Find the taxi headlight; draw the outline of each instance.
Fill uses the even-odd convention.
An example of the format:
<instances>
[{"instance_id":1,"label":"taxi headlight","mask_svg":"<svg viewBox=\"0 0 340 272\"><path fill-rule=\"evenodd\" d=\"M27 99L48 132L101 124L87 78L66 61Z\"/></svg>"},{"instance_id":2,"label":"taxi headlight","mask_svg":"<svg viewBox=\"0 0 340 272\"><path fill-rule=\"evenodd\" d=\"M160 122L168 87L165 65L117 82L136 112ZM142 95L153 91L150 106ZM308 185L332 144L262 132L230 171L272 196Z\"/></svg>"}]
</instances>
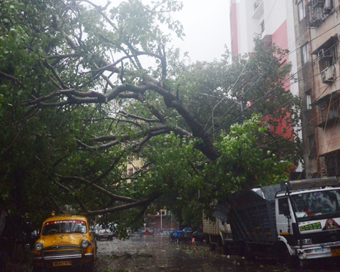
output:
<instances>
[{"instance_id":1,"label":"taxi headlight","mask_svg":"<svg viewBox=\"0 0 340 272\"><path fill-rule=\"evenodd\" d=\"M81 243L81 247L85 249L89 246L89 242L87 240L83 240Z\"/></svg>"},{"instance_id":2,"label":"taxi headlight","mask_svg":"<svg viewBox=\"0 0 340 272\"><path fill-rule=\"evenodd\" d=\"M37 251L41 251L43 248L43 244L40 242L39 242L35 244L35 250Z\"/></svg>"}]
</instances>

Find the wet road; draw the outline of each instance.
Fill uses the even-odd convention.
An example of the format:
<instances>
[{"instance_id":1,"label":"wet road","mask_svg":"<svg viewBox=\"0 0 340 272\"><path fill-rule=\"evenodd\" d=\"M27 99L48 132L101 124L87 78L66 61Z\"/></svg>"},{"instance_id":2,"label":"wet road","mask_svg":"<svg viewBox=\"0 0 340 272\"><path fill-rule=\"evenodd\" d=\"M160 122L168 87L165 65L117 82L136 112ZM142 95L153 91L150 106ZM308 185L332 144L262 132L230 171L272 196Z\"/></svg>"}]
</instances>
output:
<instances>
[{"instance_id":1,"label":"wet road","mask_svg":"<svg viewBox=\"0 0 340 272\"><path fill-rule=\"evenodd\" d=\"M199 245L178 243L169 241L168 237L160 237L145 236L141 237L131 237L129 240L123 241L116 239L112 241L98 241L98 260L95 267L96 272L104 271L107 272L135 272L144 271L157 272L162 271L213 272L228 271L232 272L247 271L298 271L300 270L290 269L286 266L270 260L265 261L263 260L252 263L248 263L239 258L222 255L222 251L211 252L208 246L204 244ZM327 263L314 263L311 268L304 271L340 271L339 266L327 261Z\"/></svg>"}]
</instances>

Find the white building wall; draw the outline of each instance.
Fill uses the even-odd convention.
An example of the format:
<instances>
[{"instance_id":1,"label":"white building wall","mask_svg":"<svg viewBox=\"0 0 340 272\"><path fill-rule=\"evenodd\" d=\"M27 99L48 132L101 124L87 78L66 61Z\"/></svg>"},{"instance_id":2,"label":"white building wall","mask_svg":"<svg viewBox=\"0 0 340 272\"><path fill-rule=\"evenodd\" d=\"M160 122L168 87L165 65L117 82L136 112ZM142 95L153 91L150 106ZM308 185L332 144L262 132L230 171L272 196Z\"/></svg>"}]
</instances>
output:
<instances>
[{"instance_id":1,"label":"white building wall","mask_svg":"<svg viewBox=\"0 0 340 272\"><path fill-rule=\"evenodd\" d=\"M259 12L255 13L254 6L255 0L236 0L237 6L238 44L239 54L242 55L253 51L254 46L253 37L259 34L263 37L273 35L282 25L286 20L287 28L288 48L282 48L287 49L292 52L289 56L289 61L292 66L291 74L294 75L297 73L297 58L295 53L296 47L296 40L294 26L294 22L293 1L289 0L263 0ZM294 79L290 81L290 90L293 95L298 96L299 92L297 81L296 83ZM261 34L261 22L265 22L264 32ZM302 171L302 166L301 164L297 167L297 171ZM301 128L295 128L296 132ZM300 131L300 137L302 140L302 135Z\"/></svg>"},{"instance_id":2,"label":"white building wall","mask_svg":"<svg viewBox=\"0 0 340 272\"><path fill-rule=\"evenodd\" d=\"M264 8L265 31L265 35L272 35L282 24L287 18L287 2L290 2L286 0L275 0L277 1L269 0L263 0Z\"/></svg>"}]
</instances>

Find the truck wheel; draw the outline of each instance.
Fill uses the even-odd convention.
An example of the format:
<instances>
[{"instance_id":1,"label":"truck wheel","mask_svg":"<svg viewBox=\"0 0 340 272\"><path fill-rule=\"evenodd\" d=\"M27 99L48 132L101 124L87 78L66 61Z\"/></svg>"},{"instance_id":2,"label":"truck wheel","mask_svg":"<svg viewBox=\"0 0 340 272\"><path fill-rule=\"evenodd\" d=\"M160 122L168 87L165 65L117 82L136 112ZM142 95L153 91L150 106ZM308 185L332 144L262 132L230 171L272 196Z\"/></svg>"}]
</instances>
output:
<instances>
[{"instance_id":1,"label":"truck wheel","mask_svg":"<svg viewBox=\"0 0 340 272\"><path fill-rule=\"evenodd\" d=\"M308 261L307 260L303 260L299 259L299 267L302 271L303 270L308 268Z\"/></svg>"},{"instance_id":2,"label":"truck wheel","mask_svg":"<svg viewBox=\"0 0 340 272\"><path fill-rule=\"evenodd\" d=\"M230 255L229 252L230 252L229 245L225 244L222 248L223 250L223 254L226 255Z\"/></svg>"},{"instance_id":3,"label":"truck wheel","mask_svg":"<svg viewBox=\"0 0 340 272\"><path fill-rule=\"evenodd\" d=\"M284 257L283 260L284 262L290 269L297 268L298 260L296 256L292 256L287 252Z\"/></svg>"},{"instance_id":4,"label":"truck wheel","mask_svg":"<svg viewBox=\"0 0 340 272\"><path fill-rule=\"evenodd\" d=\"M35 272L42 272L43 271L42 267L36 266L34 264L33 269L32 271Z\"/></svg>"},{"instance_id":5,"label":"truck wheel","mask_svg":"<svg viewBox=\"0 0 340 272\"><path fill-rule=\"evenodd\" d=\"M251 262L255 260L255 257L252 251L252 249L250 245L246 244L244 247L243 252L244 257L246 260Z\"/></svg>"},{"instance_id":6,"label":"truck wheel","mask_svg":"<svg viewBox=\"0 0 340 272\"><path fill-rule=\"evenodd\" d=\"M93 272L94 268L94 259L92 259L86 266L86 272Z\"/></svg>"},{"instance_id":7,"label":"truck wheel","mask_svg":"<svg viewBox=\"0 0 340 272\"><path fill-rule=\"evenodd\" d=\"M211 244L210 242L209 247L211 251L215 251L217 246L216 244Z\"/></svg>"},{"instance_id":8,"label":"truck wheel","mask_svg":"<svg viewBox=\"0 0 340 272\"><path fill-rule=\"evenodd\" d=\"M279 262L280 261L287 265L289 269L290 268L293 269L293 268L297 268L298 264L298 257L294 255L290 255L290 254L286 246L285 245L281 245L277 250L282 253L281 257L279 258Z\"/></svg>"}]
</instances>

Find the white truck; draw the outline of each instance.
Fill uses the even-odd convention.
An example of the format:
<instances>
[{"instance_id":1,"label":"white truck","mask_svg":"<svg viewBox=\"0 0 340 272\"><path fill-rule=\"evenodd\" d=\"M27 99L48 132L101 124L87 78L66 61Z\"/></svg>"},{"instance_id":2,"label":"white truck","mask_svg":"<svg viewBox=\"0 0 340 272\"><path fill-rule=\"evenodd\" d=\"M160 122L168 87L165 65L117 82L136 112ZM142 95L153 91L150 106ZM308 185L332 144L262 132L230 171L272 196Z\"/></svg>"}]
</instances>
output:
<instances>
[{"instance_id":1,"label":"white truck","mask_svg":"<svg viewBox=\"0 0 340 272\"><path fill-rule=\"evenodd\" d=\"M204 234L211 249L214 250L218 247L223 247L221 248L226 249L226 243L232 241L232 237L231 228L229 224L227 224L225 215L219 211L215 211L213 215L215 218L216 216L215 220L211 221L211 220L205 217L204 212L203 215L203 234Z\"/></svg>"},{"instance_id":2,"label":"white truck","mask_svg":"<svg viewBox=\"0 0 340 272\"><path fill-rule=\"evenodd\" d=\"M264 255L272 255L280 258L291 264L297 264L301 267L305 267L310 259L331 258L340 256L340 187L337 178L322 178L290 181L275 185L254 188L237 192L228 196L224 203L220 204L217 216L224 218L231 225L232 239L224 239L224 250L230 254L236 253L249 258Z\"/></svg>"}]
</instances>

